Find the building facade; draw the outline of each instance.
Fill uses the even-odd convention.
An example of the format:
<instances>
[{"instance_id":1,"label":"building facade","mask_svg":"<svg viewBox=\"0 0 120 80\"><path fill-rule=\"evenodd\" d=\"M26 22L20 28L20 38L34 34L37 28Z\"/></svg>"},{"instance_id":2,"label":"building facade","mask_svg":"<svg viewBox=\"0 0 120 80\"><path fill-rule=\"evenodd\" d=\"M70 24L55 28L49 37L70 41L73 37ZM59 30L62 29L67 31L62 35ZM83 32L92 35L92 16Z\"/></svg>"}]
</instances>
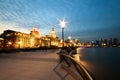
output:
<instances>
[{"instance_id":1,"label":"building facade","mask_svg":"<svg viewBox=\"0 0 120 80\"><path fill-rule=\"evenodd\" d=\"M19 32L11 30L5 30L0 36L0 49L19 49L28 48L32 48L47 47L54 46L58 46L58 38L55 33L54 28L52 28L52 30L50 34L51 35L48 35L44 37L41 36L37 28L33 28L30 32L30 34Z\"/></svg>"},{"instance_id":2,"label":"building facade","mask_svg":"<svg viewBox=\"0 0 120 80\"><path fill-rule=\"evenodd\" d=\"M4 39L2 38L0 38L0 51L3 47Z\"/></svg>"},{"instance_id":3,"label":"building facade","mask_svg":"<svg viewBox=\"0 0 120 80\"><path fill-rule=\"evenodd\" d=\"M50 41L50 46L58 46L58 38L55 32L54 28L53 27L49 36L45 36L48 37L49 37Z\"/></svg>"},{"instance_id":4,"label":"building facade","mask_svg":"<svg viewBox=\"0 0 120 80\"><path fill-rule=\"evenodd\" d=\"M6 32L5 30L3 34L1 34L1 36L4 40L2 44L3 47L1 48L6 49L12 49L25 48L29 47L30 43L30 39L31 39L29 34L18 32L11 30L6 30Z\"/></svg>"}]
</instances>

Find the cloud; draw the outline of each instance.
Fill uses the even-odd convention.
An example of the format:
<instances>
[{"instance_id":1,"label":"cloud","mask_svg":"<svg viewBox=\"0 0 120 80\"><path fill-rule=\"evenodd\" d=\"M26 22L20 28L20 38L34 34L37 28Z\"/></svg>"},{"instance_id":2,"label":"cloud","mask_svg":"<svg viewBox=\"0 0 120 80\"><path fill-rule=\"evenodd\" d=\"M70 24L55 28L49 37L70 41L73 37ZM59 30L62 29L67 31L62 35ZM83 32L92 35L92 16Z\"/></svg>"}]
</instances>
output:
<instances>
[{"instance_id":1,"label":"cloud","mask_svg":"<svg viewBox=\"0 0 120 80\"><path fill-rule=\"evenodd\" d=\"M31 28L26 27L22 27L17 25L18 24L13 23L9 23L0 21L0 34L4 32L4 30L9 30L7 29L12 30L24 33L28 33L29 34L33 27L39 28L38 29L38 30L41 35L42 36L49 35L51 31L51 28L48 29L44 28L40 28L37 26L29 27Z\"/></svg>"},{"instance_id":2,"label":"cloud","mask_svg":"<svg viewBox=\"0 0 120 80\"><path fill-rule=\"evenodd\" d=\"M16 25L12 23L13 24L9 23L8 23L0 21L0 33L3 33L3 31L8 29L17 31L27 33L31 32L28 30L30 29L24 28L26 27L16 26Z\"/></svg>"}]
</instances>

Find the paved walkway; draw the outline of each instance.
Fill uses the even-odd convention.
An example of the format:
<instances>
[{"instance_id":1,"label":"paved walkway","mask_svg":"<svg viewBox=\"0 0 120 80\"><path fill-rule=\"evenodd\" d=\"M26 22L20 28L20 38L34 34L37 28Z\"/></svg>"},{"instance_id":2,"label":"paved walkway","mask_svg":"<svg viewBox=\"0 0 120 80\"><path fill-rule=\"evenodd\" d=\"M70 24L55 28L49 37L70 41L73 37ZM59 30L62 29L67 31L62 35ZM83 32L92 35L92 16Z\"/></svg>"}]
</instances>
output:
<instances>
[{"instance_id":1,"label":"paved walkway","mask_svg":"<svg viewBox=\"0 0 120 80\"><path fill-rule=\"evenodd\" d=\"M26 52L12 53L6 54L4 53L0 54L0 80L60 80L56 74L56 71L54 71L57 66L56 66L58 63L58 58L57 60L58 55L56 53L60 50L49 50L45 51L40 51Z\"/></svg>"}]
</instances>

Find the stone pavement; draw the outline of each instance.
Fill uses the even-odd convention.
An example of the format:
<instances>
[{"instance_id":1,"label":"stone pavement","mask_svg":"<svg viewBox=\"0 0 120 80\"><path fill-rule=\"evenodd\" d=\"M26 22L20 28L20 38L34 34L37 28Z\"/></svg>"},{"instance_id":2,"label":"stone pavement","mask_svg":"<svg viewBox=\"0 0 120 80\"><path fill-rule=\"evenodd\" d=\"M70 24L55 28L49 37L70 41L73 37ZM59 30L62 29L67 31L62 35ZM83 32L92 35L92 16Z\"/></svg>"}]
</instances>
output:
<instances>
[{"instance_id":1,"label":"stone pavement","mask_svg":"<svg viewBox=\"0 0 120 80\"><path fill-rule=\"evenodd\" d=\"M57 50L54 50L40 51L25 52L11 53L8 54L4 53L0 54L0 80L60 80L59 76L56 74L56 70L54 69L57 69L58 59L58 55L55 53L59 52L58 48Z\"/></svg>"}]
</instances>

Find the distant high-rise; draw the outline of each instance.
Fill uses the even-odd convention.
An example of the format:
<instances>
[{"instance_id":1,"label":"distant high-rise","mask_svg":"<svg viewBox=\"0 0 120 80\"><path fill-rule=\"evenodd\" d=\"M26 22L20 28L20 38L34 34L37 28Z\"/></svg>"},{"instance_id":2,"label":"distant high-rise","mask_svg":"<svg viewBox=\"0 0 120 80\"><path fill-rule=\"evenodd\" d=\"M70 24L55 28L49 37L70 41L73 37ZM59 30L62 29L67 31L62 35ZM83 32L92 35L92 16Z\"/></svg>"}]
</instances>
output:
<instances>
[{"instance_id":1,"label":"distant high-rise","mask_svg":"<svg viewBox=\"0 0 120 80\"><path fill-rule=\"evenodd\" d=\"M112 39L111 37L109 40L109 45L111 48L113 44Z\"/></svg>"},{"instance_id":2,"label":"distant high-rise","mask_svg":"<svg viewBox=\"0 0 120 80\"><path fill-rule=\"evenodd\" d=\"M99 40L96 40L96 46L100 46L100 44Z\"/></svg>"},{"instance_id":3,"label":"distant high-rise","mask_svg":"<svg viewBox=\"0 0 120 80\"><path fill-rule=\"evenodd\" d=\"M108 46L108 42L107 39L104 39L104 45L107 46Z\"/></svg>"},{"instance_id":4,"label":"distant high-rise","mask_svg":"<svg viewBox=\"0 0 120 80\"><path fill-rule=\"evenodd\" d=\"M113 41L113 46L117 47L119 44L119 42L118 38L114 38Z\"/></svg>"},{"instance_id":5,"label":"distant high-rise","mask_svg":"<svg viewBox=\"0 0 120 80\"><path fill-rule=\"evenodd\" d=\"M104 46L104 41L101 37L100 44L101 47Z\"/></svg>"}]
</instances>

